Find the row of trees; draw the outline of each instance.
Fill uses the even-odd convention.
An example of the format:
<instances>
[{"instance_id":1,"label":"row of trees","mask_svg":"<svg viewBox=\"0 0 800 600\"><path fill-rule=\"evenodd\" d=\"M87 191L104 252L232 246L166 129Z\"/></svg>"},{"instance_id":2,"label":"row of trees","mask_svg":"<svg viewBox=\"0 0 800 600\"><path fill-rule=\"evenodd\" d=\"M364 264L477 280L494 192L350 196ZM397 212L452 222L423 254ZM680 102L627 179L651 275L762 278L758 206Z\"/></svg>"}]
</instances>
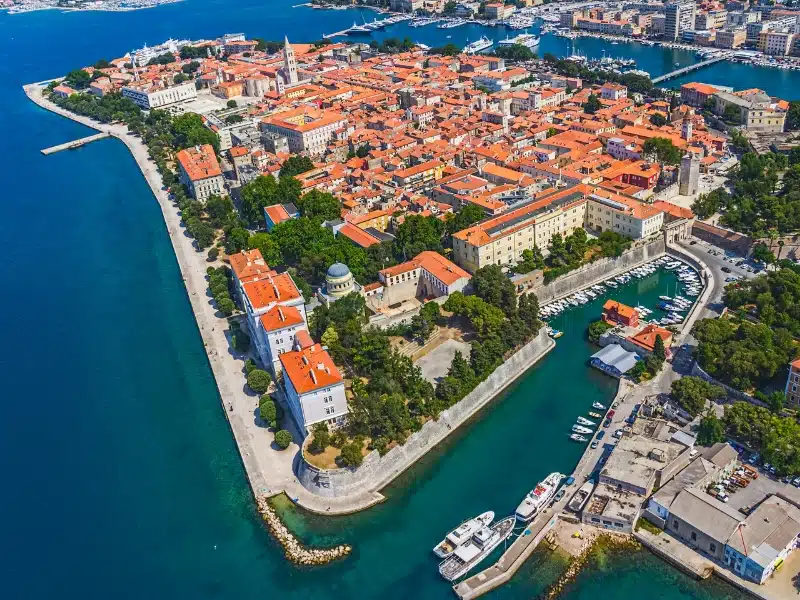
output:
<instances>
[{"instance_id":1,"label":"row of trees","mask_svg":"<svg viewBox=\"0 0 800 600\"><path fill-rule=\"evenodd\" d=\"M759 154L749 152L743 155L739 164L730 177L731 193L722 188L700 196L691 209L703 220L718 212L723 212L721 223L729 228L761 238L800 230L800 162L790 166L788 156L773 153Z\"/></svg>"},{"instance_id":2,"label":"row of trees","mask_svg":"<svg viewBox=\"0 0 800 600\"><path fill-rule=\"evenodd\" d=\"M763 460L772 464L780 475L800 475L800 424L792 417L782 417L765 408L745 402L737 402L725 408L725 412L721 421L725 434L738 440L761 453Z\"/></svg>"},{"instance_id":3,"label":"row of trees","mask_svg":"<svg viewBox=\"0 0 800 600\"><path fill-rule=\"evenodd\" d=\"M792 335L788 330L781 328L773 328L763 323L754 323L744 320L722 318L699 320L693 328L692 333L699 342L696 353L699 364L712 377L737 389L747 392L756 387L763 387L797 354Z\"/></svg>"},{"instance_id":4,"label":"row of trees","mask_svg":"<svg viewBox=\"0 0 800 600\"><path fill-rule=\"evenodd\" d=\"M800 275L795 268L785 267L776 271L772 271L758 277L726 287L724 302L731 310L747 310L761 322L773 329L786 330L795 338L800 337Z\"/></svg>"}]
</instances>

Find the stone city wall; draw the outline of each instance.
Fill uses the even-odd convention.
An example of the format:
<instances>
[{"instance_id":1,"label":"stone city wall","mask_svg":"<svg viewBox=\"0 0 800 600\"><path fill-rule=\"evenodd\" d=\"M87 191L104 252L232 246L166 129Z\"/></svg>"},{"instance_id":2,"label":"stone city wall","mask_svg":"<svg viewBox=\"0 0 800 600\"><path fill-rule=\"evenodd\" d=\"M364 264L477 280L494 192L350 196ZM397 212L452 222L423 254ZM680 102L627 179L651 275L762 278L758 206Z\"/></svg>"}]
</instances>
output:
<instances>
[{"instance_id":1,"label":"stone city wall","mask_svg":"<svg viewBox=\"0 0 800 600\"><path fill-rule=\"evenodd\" d=\"M441 413L439 419L428 421L421 430L411 435L405 444L395 447L383 456L376 451L371 452L359 468L320 469L311 465L304 460L299 461L297 476L301 484L312 493L325 497L338 498L366 491L375 491L383 488L482 408L531 367L556 344L547 336L546 327L542 327L537 337L497 368L492 374L461 401Z\"/></svg>"},{"instance_id":2,"label":"stone city wall","mask_svg":"<svg viewBox=\"0 0 800 600\"><path fill-rule=\"evenodd\" d=\"M659 236L658 239L643 243L632 248L621 256L616 258L604 258L563 275L549 284L532 287L528 290L535 293L541 303L546 303L568 295L604 280L621 272L629 270L643 263L648 262L664 254L666 247L663 237Z\"/></svg>"}]
</instances>

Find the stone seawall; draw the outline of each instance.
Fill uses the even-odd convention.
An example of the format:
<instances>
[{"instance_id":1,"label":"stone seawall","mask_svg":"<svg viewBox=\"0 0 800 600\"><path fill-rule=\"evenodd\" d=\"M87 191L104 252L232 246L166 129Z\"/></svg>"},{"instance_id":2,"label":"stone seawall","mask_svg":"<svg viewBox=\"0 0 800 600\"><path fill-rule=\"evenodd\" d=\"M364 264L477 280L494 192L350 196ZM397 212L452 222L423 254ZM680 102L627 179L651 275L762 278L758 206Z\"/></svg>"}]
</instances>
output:
<instances>
[{"instance_id":1,"label":"stone seawall","mask_svg":"<svg viewBox=\"0 0 800 600\"><path fill-rule=\"evenodd\" d=\"M458 427L464 423L521 376L555 345L542 326L538 336L502 364L484 381L462 400L441 413L439 419L427 422L421 430L411 435L404 445L395 447L382 457L376 450L369 454L359 468L319 469L300 459L297 471L298 480L308 490L315 494L329 498L339 498L359 493L376 491L384 487L423 456Z\"/></svg>"},{"instance_id":2,"label":"stone seawall","mask_svg":"<svg viewBox=\"0 0 800 600\"><path fill-rule=\"evenodd\" d=\"M571 294L603 280L622 271L629 270L641 264L654 259L664 254L666 250L666 245L662 236L658 239L636 246L619 257L602 259L562 276L548 284L530 288L536 295L541 303L546 303Z\"/></svg>"}]
</instances>

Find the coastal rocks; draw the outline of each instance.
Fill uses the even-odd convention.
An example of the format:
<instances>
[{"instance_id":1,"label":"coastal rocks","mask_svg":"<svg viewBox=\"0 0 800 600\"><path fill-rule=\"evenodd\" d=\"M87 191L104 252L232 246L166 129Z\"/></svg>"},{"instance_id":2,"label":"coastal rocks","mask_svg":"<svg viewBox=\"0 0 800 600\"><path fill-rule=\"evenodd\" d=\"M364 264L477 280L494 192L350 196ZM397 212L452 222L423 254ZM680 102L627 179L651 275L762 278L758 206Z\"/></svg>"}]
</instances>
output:
<instances>
[{"instance_id":1,"label":"coastal rocks","mask_svg":"<svg viewBox=\"0 0 800 600\"><path fill-rule=\"evenodd\" d=\"M327 549L307 548L302 545L281 521L274 509L270 506L267 498L263 496L257 498L257 504L259 512L273 535L283 547L287 559L296 564L303 565L322 565L346 556L352 551L352 547L346 544Z\"/></svg>"},{"instance_id":2,"label":"coastal rocks","mask_svg":"<svg viewBox=\"0 0 800 600\"><path fill-rule=\"evenodd\" d=\"M638 542L628 535L608 533L590 533L585 539L582 550L578 556L571 561L568 568L548 590L541 596L542 600L553 600L559 596L567 585L573 582L585 565L594 550L625 549L638 549L642 547Z\"/></svg>"}]
</instances>

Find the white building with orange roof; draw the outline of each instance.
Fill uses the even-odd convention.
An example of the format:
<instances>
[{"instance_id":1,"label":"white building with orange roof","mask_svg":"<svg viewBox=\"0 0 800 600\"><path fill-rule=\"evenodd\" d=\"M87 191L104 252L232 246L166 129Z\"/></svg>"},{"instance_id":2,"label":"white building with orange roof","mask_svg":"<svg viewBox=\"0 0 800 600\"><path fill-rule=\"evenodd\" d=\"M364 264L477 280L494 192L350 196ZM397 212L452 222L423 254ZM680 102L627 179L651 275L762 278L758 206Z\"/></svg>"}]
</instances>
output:
<instances>
[{"instance_id":1,"label":"white building with orange roof","mask_svg":"<svg viewBox=\"0 0 800 600\"><path fill-rule=\"evenodd\" d=\"M261 362L268 367L275 368L277 357L282 352L288 351L292 346L294 338L298 331L307 330L307 321L304 298L288 273L278 274L269 271L265 276L242 284L242 298L253 343ZM276 308L286 309L279 312Z\"/></svg>"},{"instance_id":2,"label":"white building with orange roof","mask_svg":"<svg viewBox=\"0 0 800 600\"><path fill-rule=\"evenodd\" d=\"M243 285L255 281L276 275L276 273L265 261L259 249L253 249L244 251L229 256L230 266L232 271L235 289L238 297L243 302Z\"/></svg>"},{"instance_id":3,"label":"white building with orange roof","mask_svg":"<svg viewBox=\"0 0 800 600\"><path fill-rule=\"evenodd\" d=\"M273 133L287 138L290 152L295 153L306 153L312 156L317 156L324 153L330 140L336 130L347 127L348 122L346 116L333 110L320 110L313 107L305 106L297 109L280 112L263 119L261 123L261 131L267 133Z\"/></svg>"},{"instance_id":4,"label":"white building with orange roof","mask_svg":"<svg viewBox=\"0 0 800 600\"><path fill-rule=\"evenodd\" d=\"M227 195L223 175L213 147L209 143L201 146L196 146L182 150L177 153L177 158L180 182L188 187L192 196L197 200L204 200L212 195Z\"/></svg>"},{"instance_id":5,"label":"white building with orange roof","mask_svg":"<svg viewBox=\"0 0 800 600\"><path fill-rule=\"evenodd\" d=\"M279 359L284 374L283 381L287 403L296 422L302 431L308 432L314 424L323 422L332 427L337 427L343 424L349 411L345 391L344 379L328 353L319 343L300 348L298 343L294 350L280 354Z\"/></svg>"},{"instance_id":6,"label":"white building with orange roof","mask_svg":"<svg viewBox=\"0 0 800 600\"><path fill-rule=\"evenodd\" d=\"M383 286L381 297L376 299L376 304L388 306L408 301L417 298L434 298L445 297L457 291L463 292L471 278L470 274L443 256L433 251L424 251L411 260L382 270L378 272L379 281Z\"/></svg>"}]
</instances>

